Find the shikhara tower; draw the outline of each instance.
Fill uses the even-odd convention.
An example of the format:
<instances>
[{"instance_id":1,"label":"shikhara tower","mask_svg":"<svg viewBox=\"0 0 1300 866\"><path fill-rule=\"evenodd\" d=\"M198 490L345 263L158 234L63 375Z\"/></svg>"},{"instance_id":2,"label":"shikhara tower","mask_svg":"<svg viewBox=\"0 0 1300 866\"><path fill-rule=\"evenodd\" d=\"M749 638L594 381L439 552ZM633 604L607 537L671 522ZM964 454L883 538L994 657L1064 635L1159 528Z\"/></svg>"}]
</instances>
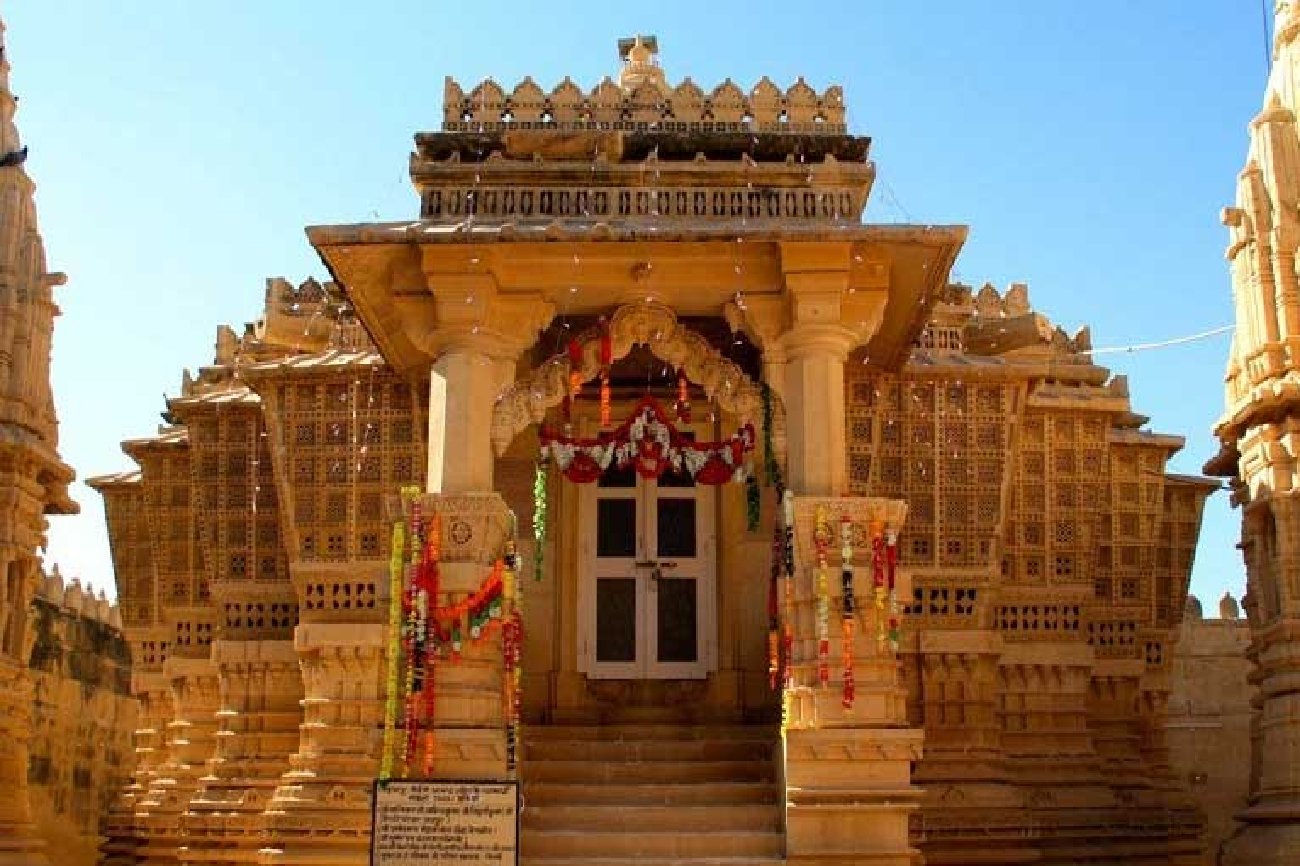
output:
<instances>
[{"instance_id":1,"label":"shikhara tower","mask_svg":"<svg viewBox=\"0 0 1300 866\"><path fill-rule=\"evenodd\" d=\"M1224 448L1207 468L1233 478L1234 503L1242 508L1241 545L1249 580L1245 606L1252 630L1251 656L1259 689L1253 732L1251 796L1241 832L1227 843L1224 862L1230 864L1279 864L1300 862L1300 613L1300 391L1300 282L1295 255L1300 244L1300 131L1295 113L1300 106L1300 3L1277 2L1273 63L1262 110L1251 123L1247 162L1238 179L1236 206L1225 209L1237 327L1226 374L1226 411L1214 429Z\"/></svg>"},{"instance_id":2,"label":"shikhara tower","mask_svg":"<svg viewBox=\"0 0 1300 866\"><path fill-rule=\"evenodd\" d=\"M78 507L68 498L67 487L74 475L57 454L57 422L48 378L53 321L58 312L52 290L66 280L63 274L47 272L43 243L38 230L33 195L35 186L25 171L26 148L21 144L14 121L17 100L9 88L9 64L3 48L3 25L0 21L0 865L19 866L47 863L32 829L27 790L28 752L32 706L27 661L34 634L28 620L29 605L42 573L37 551L45 545L45 513L75 513Z\"/></svg>"}]
</instances>

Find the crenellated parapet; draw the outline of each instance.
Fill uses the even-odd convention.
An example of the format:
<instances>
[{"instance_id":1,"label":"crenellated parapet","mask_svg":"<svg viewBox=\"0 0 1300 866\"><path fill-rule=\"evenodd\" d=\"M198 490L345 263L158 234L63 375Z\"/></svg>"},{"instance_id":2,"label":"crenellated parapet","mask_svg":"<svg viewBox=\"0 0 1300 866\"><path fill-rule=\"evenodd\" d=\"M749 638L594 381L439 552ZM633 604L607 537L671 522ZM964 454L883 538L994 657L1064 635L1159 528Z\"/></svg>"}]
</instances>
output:
<instances>
[{"instance_id":1,"label":"crenellated parapet","mask_svg":"<svg viewBox=\"0 0 1300 866\"><path fill-rule=\"evenodd\" d=\"M656 40L637 37L632 43L619 45L624 65L617 82L608 76L587 92L567 77L548 92L528 76L508 91L490 77L467 91L449 76L444 85L444 131L522 130L584 131L654 129L677 132L706 131L828 135L847 131L843 90L832 85L819 94L802 77L784 90L765 76L747 92L729 79L706 91L688 77L675 86L668 84L658 63Z\"/></svg>"}]
</instances>

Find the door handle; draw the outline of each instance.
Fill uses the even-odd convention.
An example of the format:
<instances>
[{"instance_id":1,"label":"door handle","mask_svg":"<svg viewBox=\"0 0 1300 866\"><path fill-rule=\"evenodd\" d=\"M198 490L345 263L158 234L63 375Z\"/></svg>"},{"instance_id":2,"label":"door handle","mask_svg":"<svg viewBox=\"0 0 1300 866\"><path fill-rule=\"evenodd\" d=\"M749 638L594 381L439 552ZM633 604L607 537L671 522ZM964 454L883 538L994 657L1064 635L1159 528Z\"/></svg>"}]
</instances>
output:
<instances>
[{"instance_id":1,"label":"door handle","mask_svg":"<svg viewBox=\"0 0 1300 866\"><path fill-rule=\"evenodd\" d=\"M659 566L659 563L655 560L640 560L634 562L634 568L655 568Z\"/></svg>"}]
</instances>

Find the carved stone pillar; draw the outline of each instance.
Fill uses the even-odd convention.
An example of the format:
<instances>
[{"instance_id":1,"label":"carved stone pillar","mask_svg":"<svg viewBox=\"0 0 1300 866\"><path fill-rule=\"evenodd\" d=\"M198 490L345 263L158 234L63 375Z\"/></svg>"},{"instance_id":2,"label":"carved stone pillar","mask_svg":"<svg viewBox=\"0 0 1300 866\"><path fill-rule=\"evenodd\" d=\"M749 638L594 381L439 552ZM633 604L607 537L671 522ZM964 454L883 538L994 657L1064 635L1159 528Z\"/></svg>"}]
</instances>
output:
<instances>
[{"instance_id":1,"label":"carved stone pillar","mask_svg":"<svg viewBox=\"0 0 1300 866\"><path fill-rule=\"evenodd\" d=\"M213 753L216 728L216 713L219 707L219 691L216 671L208 658L172 656L163 663L162 677L166 680L171 700L171 713L161 732L167 756L156 768L148 790L136 801L137 811L147 842L141 853L144 866L169 866L181 862L182 848L185 844L182 818L205 770L205 762Z\"/></svg>"},{"instance_id":2,"label":"carved stone pillar","mask_svg":"<svg viewBox=\"0 0 1300 866\"><path fill-rule=\"evenodd\" d=\"M1223 862L1228 865L1300 863L1300 687L1300 580L1300 502L1295 491L1279 492L1279 483L1268 496L1249 503L1243 521L1243 545L1247 551L1252 639L1249 653L1257 666L1251 678L1258 683L1255 719L1252 728L1255 762L1248 808L1237 816L1245 825L1225 843ZM1267 465L1272 472L1295 472L1294 464L1277 459L1284 455L1273 438L1285 438L1287 449L1294 447L1296 436L1289 425L1284 437L1276 430L1243 442L1242 465ZM1247 447L1254 443L1259 451Z\"/></svg>"},{"instance_id":3,"label":"carved stone pillar","mask_svg":"<svg viewBox=\"0 0 1300 866\"><path fill-rule=\"evenodd\" d=\"M378 772L384 707L386 626L380 623L343 623L307 622L297 626L294 644L300 661L304 689L302 725L298 749L264 813L269 845L260 851L259 863L281 866L363 866L368 863L371 785ZM386 611L386 603L381 596L378 608Z\"/></svg>"},{"instance_id":4,"label":"carved stone pillar","mask_svg":"<svg viewBox=\"0 0 1300 866\"><path fill-rule=\"evenodd\" d=\"M172 716L171 709L172 703L167 684L160 671L133 670L132 674L131 693L139 702L138 726L133 735L136 764L129 781L110 810L105 829L107 838L101 849L101 866L130 866L145 862L176 862L173 849L149 843L148 809L142 806L167 753L164 737L165 726ZM133 652L142 668L138 641L133 640ZM171 860L157 860L161 856Z\"/></svg>"},{"instance_id":5,"label":"carved stone pillar","mask_svg":"<svg viewBox=\"0 0 1300 866\"><path fill-rule=\"evenodd\" d=\"M487 492L493 489L493 470L494 456L489 435L497 393L514 375L514 361L497 359L487 352L467 347L446 352L434 365L430 375L428 489L433 492Z\"/></svg>"},{"instance_id":6,"label":"carved stone pillar","mask_svg":"<svg viewBox=\"0 0 1300 866\"><path fill-rule=\"evenodd\" d=\"M32 703L31 685L25 667L8 655L0 657L0 866L49 866L49 862L42 853L45 845L35 833L27 793L28 738L30 734Z\"/></svg>"},{"instance_id":7,"label":"carved stone pillar","mask_svg":"<svg viewBox=\"0 0 1300 866\"><path fill-rule=\"evenodd\" d=\"M847 452L845 448L844 363L857 340L852 332L835 323L812 323L802 325L787 333L782 341L787 359L784 377L784 395L787 411L787 437L789 481L791 488L802 495L817 496L841 495L847 492Z\"/></svg>"},{"instance_id":8,"label":"carved stone pillar","mask_svg":"<svg viewBox=\"0 0 1300 866\"><path fill-rule=\"evenodd\" d=\"M872 596L870 527L873 522L897 531L905 513L905 504L892 500L805 497L796 499L796 643L794 649L794 693L789 712L785 759L787 863L866 862L891 866L911 866L919 856L908 840L908 816L917 809L922 791L911 784L911 763L921 758L922 731L906 727L906 690L901 682L897 655L877 640L876 618L880 616ZM835 528L846 513L854 523L857 611L853 650L856 698L851 709L842 705L840 545L833 541L828 558L830 596L830 685L818 687L818 645L816 623L814 524L817 507L823 507Z\"/></svg>"},{"instance_id":9,"label":"carved stone pillar","mask_svg":"<svg viewBox=\"0 0 1300 866\"><path fill-rule=\"evenodd\" d=\"M459 663L444 662L435 666L435 755L433 776L444 778L507 779L504 706L503 701L503 661L500 631L496 631L477 645L467 644ZM438 605L446 608L459 602L480 588L493 562L504 552L504 543L513 521L510 510L499 493L484 495L427 495L422 502L423 514L440 513L443 532L440 568L441 590Z\"/></svg>"},{"instance_id":10,"label":"carved stone pillar","mask_svg":"<svg viewBox=\"0 0 1300 866\"><path fill-rule=\"evenodd\" d=\"M258 863L258 851L267 845L263 814L299 742L303 692L297 654L291 641L215 641L212 645L212 662L218 673L220 697L215 753L207 762L207 771L185 815L184 822L187 850L181 854L182 862L212 864Z\"/></svg>"}]
</instances>

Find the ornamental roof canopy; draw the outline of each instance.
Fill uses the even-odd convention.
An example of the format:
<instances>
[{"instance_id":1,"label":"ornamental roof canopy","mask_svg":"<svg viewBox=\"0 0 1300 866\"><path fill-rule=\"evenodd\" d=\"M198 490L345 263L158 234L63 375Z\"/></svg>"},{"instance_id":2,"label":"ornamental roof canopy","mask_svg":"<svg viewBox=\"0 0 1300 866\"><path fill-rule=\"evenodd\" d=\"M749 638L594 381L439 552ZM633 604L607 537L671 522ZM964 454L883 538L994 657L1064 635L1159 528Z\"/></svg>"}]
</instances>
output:
<instances>
[{"instance_id":1,"label":"ornamental roof canopy","mask_svg":"<svg viewBox=\"0 0 1300 866\"><path fill-rule=\"evenodd\" d=\"M851 331L881 364L898 363L923 327L929 308L940 297L967 230L962 226L865 225L862 219L875 175L867 137L848 134L842 88L815 89L802 79L782 88L765 77L747 90L729 80L707 89L687 79L672 85L658 63L656 38L641 35L619 42L620 71L586 90L567 78L547 90L528 77L509 89L489 79L469 88L447 78L441 130L417 134L408 169L420 199L419 219L397 222L309 227L307 233L385 359L399 371L418 375L454 341L493 344L490 354L517 356L555 316L603 315L619 305L654 299L687 316L724 317L751 332L757 344L776 338L793 323L776 321L812 310L792 297L793 283L831 293L816 315Z\"/></svg>"}]
</instances>

